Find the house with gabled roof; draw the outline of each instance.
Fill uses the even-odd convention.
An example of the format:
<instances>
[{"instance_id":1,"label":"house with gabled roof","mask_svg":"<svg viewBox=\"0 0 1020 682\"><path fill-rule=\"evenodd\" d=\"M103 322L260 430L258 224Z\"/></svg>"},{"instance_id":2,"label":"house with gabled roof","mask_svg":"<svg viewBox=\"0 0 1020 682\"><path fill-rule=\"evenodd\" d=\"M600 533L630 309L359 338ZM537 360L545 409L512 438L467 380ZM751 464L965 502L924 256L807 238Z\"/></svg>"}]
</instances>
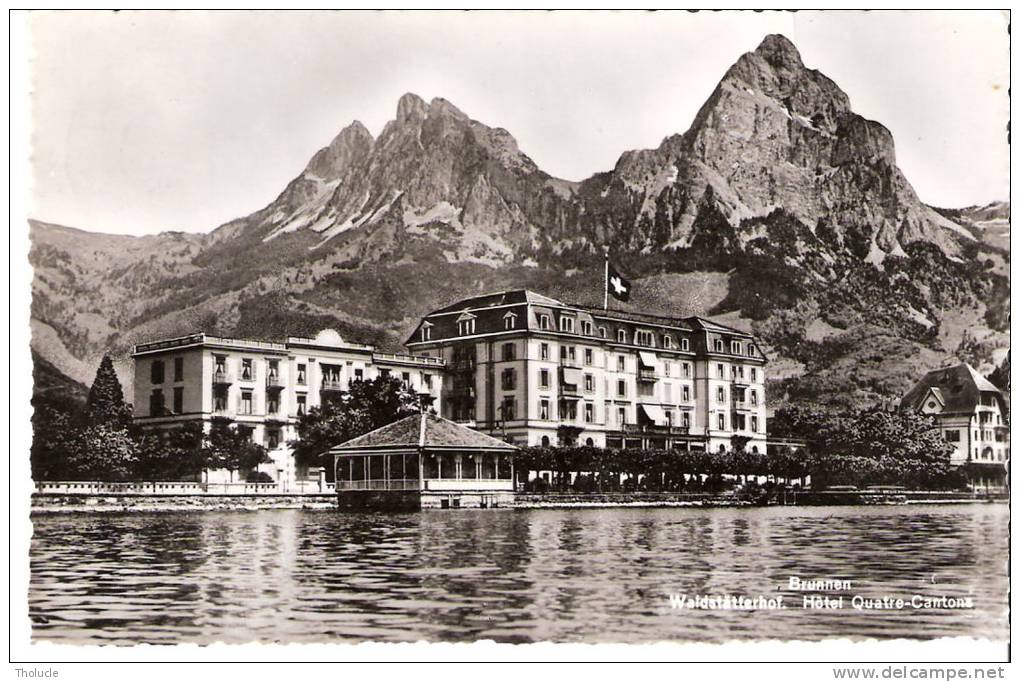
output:
<instances>
[{"instance_id":1,"label":"house with gabled roof","mask_svg":"<svg viewBox=\"0 0 1020 682\"><path fill-rule=\"evenodd\" d=\"M954 446L950 464L964 467L973 481L979 485L1001 484L1004 480L1009 459L1008 401L1004 393L968 364L961 364L929 371L901 400L899 409L932 416L947 442Z\"/></svg>"}]
</instances>

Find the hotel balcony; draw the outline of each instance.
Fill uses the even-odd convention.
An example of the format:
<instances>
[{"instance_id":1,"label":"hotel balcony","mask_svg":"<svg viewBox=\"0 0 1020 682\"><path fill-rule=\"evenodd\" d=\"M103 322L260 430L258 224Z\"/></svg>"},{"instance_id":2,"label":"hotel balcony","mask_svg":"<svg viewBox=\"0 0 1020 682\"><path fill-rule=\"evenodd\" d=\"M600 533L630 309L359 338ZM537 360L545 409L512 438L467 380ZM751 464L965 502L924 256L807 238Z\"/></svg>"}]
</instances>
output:
<instances>
[{"instance_id":1,"label":"hotel balcony","mask_svg":"<svg viewBox=\"0 0 1020 682\"><path fill-rule=\"evenodd\" d=\"M643 382L653 382L657 381L657 377L654 369L650 368L643 367L639 367L637 377L638 381Z\"/></svg>"},{"instance_id":2,"label":"hotel balcony","mask_svg":"<svg viewBox=\"0 0 1020 682\"><path fill-rule=\"evenodd\" d=\"M271 374L266 376L266 388L270 390L279 390L284 388L284 383L282 379L278 374L274 375Z\"/></svg>"},{"instance_id":3,"label":"hotel balcony","mask_svg":"<svg viewBox=\"0 0 1020 682\"><path fill-rule=\"evenodd\" d=\"M477 363L473 357L469 359L461 359L455 360L450 363L450 368L452 372L459 373L472 372L476 369Z\"/></svg>"},{"instance_id":4,"label":"hotel balcony","mask_svg":"<svg viewBox=\"0 0 1020 682\"><path fill-rule=\"evenodd\" d=\"M234 383L234 377L232 373L226 370L215 370L212 378L213 384L220 385L229 385Z\"/></svg>"},{"instance_id":5,"label":"hotel balcony","mask_svg":"<svg viewBox=\"0 0 1020 682\"><path fill-rule=\"evenodd\" d=\"M621 431L626 434L671 435L689 435L691 427L647 424L624 424Z\"/></svg>"},{"instance_id":6,"label":"hotel balcony","mask_svg":"<svg viewBox=\"0 0 1020 682\"><path fill-rule=\"evenodd\" d=\"M338 379L323 379L320 386L320 392L341 392L345 390L342 380Z\"/></svg>"}]
</instances>

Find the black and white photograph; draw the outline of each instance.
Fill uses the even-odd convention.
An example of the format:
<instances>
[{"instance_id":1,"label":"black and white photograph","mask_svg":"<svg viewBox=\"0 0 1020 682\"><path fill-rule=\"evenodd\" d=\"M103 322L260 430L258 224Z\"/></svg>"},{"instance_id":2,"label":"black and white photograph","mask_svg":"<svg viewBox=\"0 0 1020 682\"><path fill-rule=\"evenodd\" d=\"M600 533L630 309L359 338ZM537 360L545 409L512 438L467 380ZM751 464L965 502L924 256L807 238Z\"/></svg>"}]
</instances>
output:
<instances>
[{"instance_id":1,"label":"black and white photograph","mask_svg":"<svg viewBox=\"0 0 1020 682\"><path fill-rule=\"evenodd\" d=\"M1010 656L1010 10L936 11L282 11L29 11L11 12L10 655L25 677L56 677L62 661L304 660L785 662L784 679L1002 679ZM806 678L795 662L831 662Z\"/></svg>"}]
</instances>

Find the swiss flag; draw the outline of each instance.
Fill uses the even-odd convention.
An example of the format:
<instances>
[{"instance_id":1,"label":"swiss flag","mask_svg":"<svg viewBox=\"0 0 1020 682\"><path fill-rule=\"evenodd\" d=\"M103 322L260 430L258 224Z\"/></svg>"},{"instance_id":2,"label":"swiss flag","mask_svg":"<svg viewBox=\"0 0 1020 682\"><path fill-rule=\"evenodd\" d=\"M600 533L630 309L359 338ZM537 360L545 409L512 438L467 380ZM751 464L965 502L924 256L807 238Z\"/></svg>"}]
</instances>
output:
<instances>
[{"instance_id":1,"label":"swiss flag","mask_svg":"<svg viewBox=\"0 0 1020 682\"><path fill-rule=\"evenodd\" d=\"M630 297L631 283L628 279L624 278L612 264L608 262L606 284L608 293L618 300L624 302L628 302Z\"/></svg>"}]
</instances>

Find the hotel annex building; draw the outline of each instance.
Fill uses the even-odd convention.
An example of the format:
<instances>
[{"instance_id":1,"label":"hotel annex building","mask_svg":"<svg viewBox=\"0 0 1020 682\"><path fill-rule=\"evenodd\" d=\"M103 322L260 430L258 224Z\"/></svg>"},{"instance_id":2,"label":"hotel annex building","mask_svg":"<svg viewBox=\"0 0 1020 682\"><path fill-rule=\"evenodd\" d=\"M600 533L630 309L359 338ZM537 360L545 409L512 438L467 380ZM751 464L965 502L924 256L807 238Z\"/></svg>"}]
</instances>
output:
<instances>
[{"instance_id":1,"label":"hotel annex building","mask_svg":"<svg viewBox=\"0 0 1020 682\"><path fill-rule=\"evenodd\" d=\"M298 417L330 395L345 392L353 381L387 375L398 377L415 391L433 397L433 408L442 416L521 445L587 444L614 448L672 447L720 451L732 448L734 436L745 437L747 450L766 451L765 360L753 336L699 317L678 319L569 305L523 289L469 298L425 315L406 344L411 354L379 353L371 346L348 342L329 329L312 338L289 337L285 342L252 341L196 334L134 346L134 419L145 428L166 428L195 419L207 425L216 417L226 417L268 449L274 463L260 467L278 481L293 481L297 475L288 441L295 439Z\"/></svg>"}]
</instances>

